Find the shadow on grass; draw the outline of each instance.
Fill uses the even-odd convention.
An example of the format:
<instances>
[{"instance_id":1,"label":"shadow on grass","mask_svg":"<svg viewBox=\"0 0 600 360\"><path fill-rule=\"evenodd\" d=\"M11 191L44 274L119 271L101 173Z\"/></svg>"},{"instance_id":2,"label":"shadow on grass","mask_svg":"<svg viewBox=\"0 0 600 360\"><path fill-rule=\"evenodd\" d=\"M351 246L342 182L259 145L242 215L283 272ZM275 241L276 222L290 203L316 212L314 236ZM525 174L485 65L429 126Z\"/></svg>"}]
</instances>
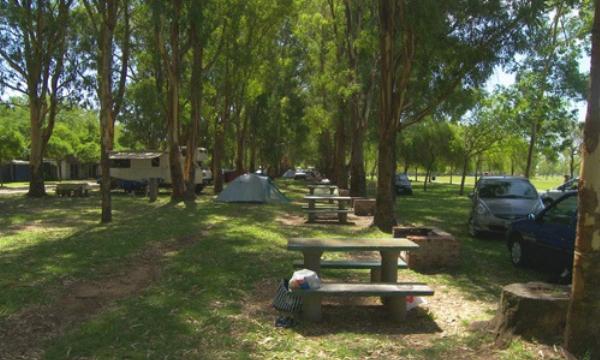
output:
<instances>
[{"instance_id":1,"label":"shadow on grass","mask_svg":"<svg viewBox=\"0 0 600 360\"><path fill-rule=\"evenodd\" d=\"M430 334L442 332L442 330L429 313L419 308L414 309L408 312L406 319L399 323L391 321L389 315L381 305L323 305L322 310L323 316L321 321L317 323L301 322L299 327L292 329L305 337L315 337L332 334L349 333L362 334L397 335L420 334Z\"/></svg>"}]
</instances>

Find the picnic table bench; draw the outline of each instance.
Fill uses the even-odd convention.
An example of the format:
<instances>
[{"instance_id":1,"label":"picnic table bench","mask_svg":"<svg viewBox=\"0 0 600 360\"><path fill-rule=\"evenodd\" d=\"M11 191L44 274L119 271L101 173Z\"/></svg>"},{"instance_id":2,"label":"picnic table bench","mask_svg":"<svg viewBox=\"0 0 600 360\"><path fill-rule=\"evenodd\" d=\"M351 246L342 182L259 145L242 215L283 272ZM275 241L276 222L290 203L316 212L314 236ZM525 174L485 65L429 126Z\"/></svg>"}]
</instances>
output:
<instances>
[{"instance_id":1,"label":"picnic table bench","mask_svg":"<svg viewBox=\"0 0 600 360\"><path fill-rule=\"evenodd\" d=\"M322 189L329 190L329 195L331 196L335 196L335 191L337 190L337 186L333 185L321 184L316 184L314 185L308 185L309 193L311 195L315 195L314 193L316 189Z\"/></svg>"},{"instance_id":2,"label":"picnic table bench","mask_svg":"<svg viewBox=\"0 0 600 360\"><path fill-rule=\"evenodd\" d=\"M89 195L89 191L90 187L87 183L62 183L56 185L56 189L55 191L58 196L62 197L67 196L71 197L76 196L81 197Z\"/></svg>"},{"instance_id":3,"label":"picnic table bench","mask_svg":"<svg viewBox=\"0 0 600 360\"><path fill-rule=\"evenodd\" d=\"M317 215L332 214L336 214L339 222L343 224L347 223L347 214L352 211L348 208L348 204L351 202L352 198L347 196L326 196L308 195L303 198L308 202L308 207L303 207L303 211L307 213L309 223L315 222L317 218ZM317 207L317 202L321 202L324 201L334 201L338 203L338 207Z\"/></svg>"},{"instance_id":4,"label":"picnic table bench","mask_svg":"<svg viewBox=\"0 0 600 360\"><path fill-rule=\"evenodd\" d=\"M326 296L379 296L395 320L401 320L405 317L406 309L406 296L429 296L434 294L433 290L423 283L397 283L397 273L399 266L404 263L398 258L401 251L408 251L417 249L418 245L406 238L396 238L332 239L297 238L290 238L286 249L294 251L301 251L304 257L303 266L320 274L321 268L341 268L345 265L349 265L349 268L366 268L371 266L380 270L379 279L374 279L373 273L370 279L381 281L364 284L357 284L323 283L320 289L304 290L294 290L295 295L303 297L303 316L310 321L318 321L321 317L321 299ZM381 256L381 264L360 262L346 264L338 262L321 262L321 255L327 251L345 252L356 251L378 251Z\"/></svg>"}]
</instances>

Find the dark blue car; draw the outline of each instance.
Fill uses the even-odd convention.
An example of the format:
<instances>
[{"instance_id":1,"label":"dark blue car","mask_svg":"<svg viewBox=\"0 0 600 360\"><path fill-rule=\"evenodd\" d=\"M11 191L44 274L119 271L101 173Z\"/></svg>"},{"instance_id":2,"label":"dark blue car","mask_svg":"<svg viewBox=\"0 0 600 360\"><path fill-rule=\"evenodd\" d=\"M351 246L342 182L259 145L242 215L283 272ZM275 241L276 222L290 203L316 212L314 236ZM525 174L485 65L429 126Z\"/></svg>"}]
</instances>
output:
<instances>
[{"instance_id":1,"label":"dark blue car","mask_svg":"<svg viewBox=\"0 0 600 360\"><path fill-rule=\"evenodd\" d=\"M526 219L513 222L507 232L507 243L511 256L512 263L516 266L525 266L535 262L543 264L557 270L570 270L572 266L577 218L577 191L571 191L566 193L546 208L537 214L532 214Z\"/></svg>"}]
</instances>

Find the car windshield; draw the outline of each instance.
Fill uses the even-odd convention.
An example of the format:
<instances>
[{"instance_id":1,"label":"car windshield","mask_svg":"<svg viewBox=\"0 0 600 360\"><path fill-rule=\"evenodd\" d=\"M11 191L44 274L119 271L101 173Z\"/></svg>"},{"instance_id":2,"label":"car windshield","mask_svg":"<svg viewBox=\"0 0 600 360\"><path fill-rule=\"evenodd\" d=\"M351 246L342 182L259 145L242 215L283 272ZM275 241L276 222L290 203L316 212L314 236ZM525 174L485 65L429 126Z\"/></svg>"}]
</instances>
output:
<instances>
[{"instance_id":1,"label":"car windshield","mask_svg":"<svg viewBox=\"0 0 600 360\"><path fill-rule=\"evenodd\" d=\"M479 190L479 196L482 198L517 198L534 199L538 196L535 189L527 180L517 179L512 179L508 180L487 180L481 183Z\"/></svg>"}]
</instances>

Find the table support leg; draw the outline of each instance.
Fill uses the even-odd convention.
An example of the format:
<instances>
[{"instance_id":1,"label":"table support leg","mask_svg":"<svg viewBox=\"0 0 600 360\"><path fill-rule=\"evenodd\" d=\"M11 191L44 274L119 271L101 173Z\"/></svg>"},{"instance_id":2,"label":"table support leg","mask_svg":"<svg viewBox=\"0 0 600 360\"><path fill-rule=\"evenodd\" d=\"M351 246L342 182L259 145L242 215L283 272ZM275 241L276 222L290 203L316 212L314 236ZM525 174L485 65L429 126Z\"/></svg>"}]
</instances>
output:
<instances>
[{"instance_id":1,"label":"table support leg","mask_svg":"<svg viewBox=\"0 0 600 360\"><path fill-rule=\"evenodd\" d=\"M406 301L405 297L401 296L402 297L387 297L385 305L387 309L394 321L403 321L406 316Z\"/></svg>"},{"instance_id":2,"label":"table support leg","mask_svg":"<svg viewBox=\"0 0 600 360\"><path fill-rule=\"evenodd\" d=\"M382 261L381 262L381 282L386 283L397 283L398 261L399 251L380 251ZM390 298L382 297L381 300L385 305Z\"/></svg>"},{"instance_id":3,"label":"table support leg","mask_svg":"<svg viewBox=\"0 0 600 360\"><path fill-rule=\"evenodd\" d=\"M376 283L381 282L381 268L379 267L374 267L376 268L372 268L370 273L371 283Z\"/></svg>"},{"instance_id":4,"label":"table support leg","mask_svg":"<svg viewBox=\"0 0 600 360\"><path fill-rule=\"evenodd\" d=\"M302 308L303 312L303 316L305 320L313 322L321 321L321 296L317 295L308 295L303 298L303 304Z\"/></svg>"},{"instance_id":5,"label":"table support leg","mask_svg":"<svg viewBox=\"0 0 600 360\"><path fill-rule=\"evenodd\" d=\"M323 252L318 250L310 251L312 250L308 250L303 252L304 258L304 267L307 269L313 270L314 271L318 274L320 274L320 259Z\"/></svg>"}]
</instances>

